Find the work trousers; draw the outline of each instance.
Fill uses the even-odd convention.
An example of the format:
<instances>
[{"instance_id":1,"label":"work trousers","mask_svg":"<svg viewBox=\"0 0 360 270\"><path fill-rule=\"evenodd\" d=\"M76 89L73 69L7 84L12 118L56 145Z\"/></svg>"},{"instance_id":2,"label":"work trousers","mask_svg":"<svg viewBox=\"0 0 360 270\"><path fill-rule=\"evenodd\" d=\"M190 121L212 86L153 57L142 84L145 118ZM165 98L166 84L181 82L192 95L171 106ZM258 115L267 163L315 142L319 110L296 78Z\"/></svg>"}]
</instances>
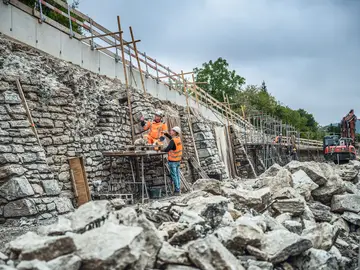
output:
<instances>
[{"instance_id":1,"label":"work trousers","mask_svg":"<svg viewBox=\"0 0 360 270\"><path fill-rule=\"evenodd\" d=\"M175 189L175 192L180 192L180 162L168 162L170 171L171 177L173 181Z\"/></svg>"}]
</instances>

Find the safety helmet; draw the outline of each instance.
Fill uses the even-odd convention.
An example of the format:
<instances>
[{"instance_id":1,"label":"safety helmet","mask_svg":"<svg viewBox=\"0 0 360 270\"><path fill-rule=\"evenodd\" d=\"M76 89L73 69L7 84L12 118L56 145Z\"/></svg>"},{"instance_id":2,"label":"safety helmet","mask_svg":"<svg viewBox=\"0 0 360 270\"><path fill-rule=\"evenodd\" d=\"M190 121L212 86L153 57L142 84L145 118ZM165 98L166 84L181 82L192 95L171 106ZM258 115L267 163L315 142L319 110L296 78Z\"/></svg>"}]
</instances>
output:
<instances>
[{"instance_id":1,"label":"safety helmet","mask_svg":"<svg viewBox=\"0 0 360 270\"><path fill-rule=\"evenodd\" d=\"M181 131L180 127L176 126L172 128L172 130L179 134L181 133Z\"/></svg>"},{"instance_id":2,"label":"safety helmet","mask_svg":"<svg viewBox=\"0 0 360 270\"><path fill-rule=\"evenodd\" d=\"M155 115L162 117L163 117L163 112L159 110L155 112Z\"/></svg>"}]
</instances>

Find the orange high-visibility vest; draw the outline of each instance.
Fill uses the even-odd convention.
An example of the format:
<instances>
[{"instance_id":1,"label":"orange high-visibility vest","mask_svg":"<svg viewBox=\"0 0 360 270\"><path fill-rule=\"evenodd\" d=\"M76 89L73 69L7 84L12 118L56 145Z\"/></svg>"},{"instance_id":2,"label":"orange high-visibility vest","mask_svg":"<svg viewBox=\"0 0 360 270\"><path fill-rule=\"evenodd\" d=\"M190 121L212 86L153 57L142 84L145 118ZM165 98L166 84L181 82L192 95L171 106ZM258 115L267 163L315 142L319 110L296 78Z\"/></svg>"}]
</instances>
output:
<instances>
[{"instance_id":1,"label":"orange high-visibility vest","mask_svg":"<svg viewBox=\"0 0 360 270\"><path fill-rule=\"evenodd\" d=\"M168 153L168 161L179 162L181 161L182 156L182 152L183 148L182 143L180 137L175 137L171 139L174 141L174 142L176 146L176 150L170 150Z\"/></svg>"},{"instance_id":2,"label":"orange high-visibility vest","mask_svg":"<svg viewBox=\"0 0 360 270\"><path fill-rule=\"evenodd\" d=\"M150 137L154 139L159 139L160 137L161 135L162 137L167 130L167 126L165 123L161 122L158 123L154 121L152 122L148 121L144 127L144 129L145 131L149 129L150 129L149 134Z\"/></svg>"}]
</instances>

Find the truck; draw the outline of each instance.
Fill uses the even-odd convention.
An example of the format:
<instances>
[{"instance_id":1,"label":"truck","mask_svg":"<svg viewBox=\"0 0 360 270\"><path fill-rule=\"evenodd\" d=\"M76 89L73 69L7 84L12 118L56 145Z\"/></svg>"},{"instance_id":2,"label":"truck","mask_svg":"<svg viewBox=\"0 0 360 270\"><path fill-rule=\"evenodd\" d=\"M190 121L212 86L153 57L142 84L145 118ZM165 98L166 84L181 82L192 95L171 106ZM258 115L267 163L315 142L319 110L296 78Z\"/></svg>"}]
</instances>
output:
<instances>
[{"instance_id":1,"label":"truck","mask_svg":"<svg viewBox=\"0 0 360 270\"><path fill-rule=\"evenodd\" d=\"M337 135L328 135L323 138L323 152L325 160L332 161L337 164L349 162L349 160L356 160L355 135L355 129L357 118L354 113L353 108L342 120L340 124L341 134L341 138Z\"/></svg>"}]
</instances>

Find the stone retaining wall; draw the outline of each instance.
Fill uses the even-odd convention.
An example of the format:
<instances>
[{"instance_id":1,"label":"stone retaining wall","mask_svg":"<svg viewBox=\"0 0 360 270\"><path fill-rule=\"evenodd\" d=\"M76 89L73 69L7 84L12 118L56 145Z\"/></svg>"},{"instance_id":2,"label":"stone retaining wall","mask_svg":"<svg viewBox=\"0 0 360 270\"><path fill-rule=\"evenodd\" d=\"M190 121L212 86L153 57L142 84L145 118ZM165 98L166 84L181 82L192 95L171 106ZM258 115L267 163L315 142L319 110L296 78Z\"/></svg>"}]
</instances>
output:
<instances>
[{"instance_id":1,"label":"stone retaining wall","mask_svg":"<svg viewBox=\"0 0 360 270\"><path fill-rule=\"evenodd\" d=\"M127 97L124 85L119 81L92 73L78 67L39 52L34 49L14 42L0 36L0 188L0 220L23 217L46 219L73 210L74 197L68 162L68 157L83 156L85 161L85 167L89 183L98 180L105 182L109 181L110 166L113 166L115 181L119 181L123 193L128 193L130 187L122 182L132 180L129 163L120 163L119 159L110 164L109 159L102 157L102 151L118 150L122 146L131 144L131 129ZM130 88L132 98L131 102L136 136L141 137L142 130L139 119L142 114L148 119L152 119L155 110L161 109L169 116L177 117L182 130L183 143L186 155L182 165L182 171L190 182L196 179L186 159L195 155L194 142L190 130L187 111L182 107L159 100ZM211 123L202 119L197 120L191 119L196 137L206 134L206 141L197 141L197 147L201 154L201 164L208 173L221 173L224 179L228 178L217 152ZM16 86L16 78L19 78L41 142L42 148L38 144L36 138L30 126ZM146 163L147 179L152 184L159 184L163 176L160 159L154 159ZM205 152L210 154L204 157Z\"/></svg>"}]
</instances>

